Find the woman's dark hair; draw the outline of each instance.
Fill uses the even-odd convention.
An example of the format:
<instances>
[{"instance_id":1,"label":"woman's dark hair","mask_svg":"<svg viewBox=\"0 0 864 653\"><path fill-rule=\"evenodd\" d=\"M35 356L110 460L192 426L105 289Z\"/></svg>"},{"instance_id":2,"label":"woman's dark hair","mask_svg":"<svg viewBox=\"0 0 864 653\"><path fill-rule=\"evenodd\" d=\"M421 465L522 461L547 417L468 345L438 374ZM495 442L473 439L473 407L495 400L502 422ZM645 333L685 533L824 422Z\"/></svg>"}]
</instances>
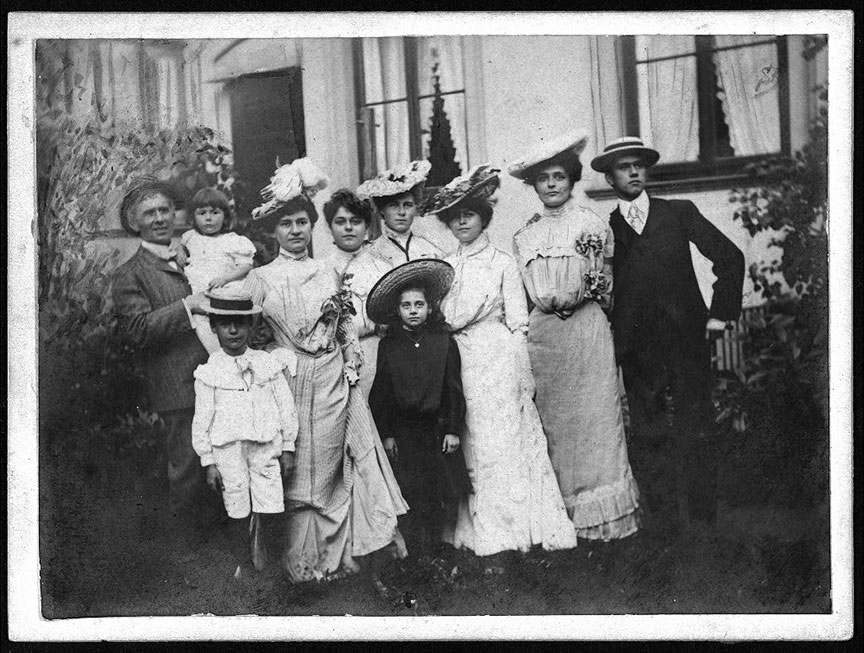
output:
<instances>
[{"instance_id":1,"label":"woman's dark hair","mask_svg":"<svg viewBox=\"0 0 864 653\"><path fill-rule=\"evenodd\" d=\"M233 224L233 213L230 207L228 198L222 191L212 188L205 188L198 191L193 197L188 207L188 215L192 222L193 228L201 233L195 218L196 209L209 207L221 210L224 215L224 219L220 233L226 233L232 230Z\"/></svg>"},{"instance_id":2,"label":"woman's dark hair","mask_svg":"<svg viewBox=\"0 0 864 653\"><path fill-rule=\"evenodd\" d=\"M425 326L432 329L442 329L445 322L443 314L440 309L440 299L437 301L431 301L430 296L425 285L414 283L403 287L398 292L394 292L392 296L393 300L389 310L387 326L387 333L390 334L396 333L401 328L403 323L398 313L398 304L401 297L405 292L414 290L422 292L427 301L429 307L429 311Z\"/></svg>"},{"instance_id":3,"label":"woman's dark hair","mask_svg":"<svg viewBox=\"0 0 864 653\"><path fill-rule=\"evenodd\" d=\"M468 210L476 213L480 216L483 229L487 228L493 216L493 207L486 199L475 197L469 197L450 208L437 214L438 219L448 226L451 221L458 218L463 210Z\"/></svg>"},{"instance_id":4,"label":"woman's dark hair","mask_svg":"<svg viewBox=\"0 0 864 653\"><path fill-rule=\"evenodd\" d=\"M261 225L263 230L269 233L274 232L276 227L281 219L285 216L302 211L306 212L312 225L316 224L318 217L318 213L313 203L302 194L290 200L275 210L269 215L261 219Z\"/></svg>"},{"instance_id":5,"label":"woman's dark hair","mask_svg":"<svg viewBox=\"0 0 864 653\"><path fill-rule=\"evenodd\" d=\"M376 209L379 213L382 212L389 202L407 193L410 193L418 207L421 203L423 196L422 184L418 184L409 191L378 197L373 197L372 200Z\"/></svg>"},{"instance_id":6,"label":"woman's dark hair","mask_svg":"<svg viewBox=\"0 0 864 653\"><path fill-rule=\"evenodd\" d=\"M578 155L569 151L565 151L530 168L526 172L524 178L524 183L531 186L535 185L538 175L545 169L551 166L558 165L562 166L566 172L571 183L574 184L580 180L583 167Z\"/></svg>"},{"instance_id":7,"label":"woman's dark hair","mask_svg":"<svg viewBox=\"0 0 864 653\"><path fill-rule=\"evenodd\" d=\"M171 186L153 177L146 176L134 180L129 186L120 206L120 216L122 227L131 233L138 234L132 225L132 214L140 203L155 196L161 195L170 201L174 207L177 203L177 199Z\"/></svg>"},{"instance_id":8,"label":"woman's dark hair","mask_svg":"<svg viewBox=\"0 0 864 653\"><path fill-rule=\"evenodd\" d=\"M339 189L333 193L330 199L324 204L323 211L328 227L332 225L333 219L340 208L344 208L359 218L363 219L368 227L371 223L371 208L368 203L358 198L354 193L347 189Z\"/></svg>"}]
</instances>

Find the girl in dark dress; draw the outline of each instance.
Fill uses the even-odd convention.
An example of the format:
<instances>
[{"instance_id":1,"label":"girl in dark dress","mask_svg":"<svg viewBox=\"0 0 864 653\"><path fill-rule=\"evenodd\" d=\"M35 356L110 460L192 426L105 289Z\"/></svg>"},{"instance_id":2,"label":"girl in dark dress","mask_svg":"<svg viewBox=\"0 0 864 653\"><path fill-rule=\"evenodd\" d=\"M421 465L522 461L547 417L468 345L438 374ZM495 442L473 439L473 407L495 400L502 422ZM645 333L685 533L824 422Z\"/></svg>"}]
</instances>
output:
<instances>
[{"instance_id":1,"label":"girl in dark dress","mask_svg":"<svg viewBox=\"0 0 864 653\"><path fill-rule=\"evenodd\" d=\"M447 521L454 521L459 498L472 491L460 445L460 436L464 427L465 405L460 374L460 357L456 344L440 326L444 323L437 306L452 281L454 270L446 263L435 260L417 260L397 267L382 278L370 293L366 311L375 323L389 323L388 332L379 345L376 374L369 400L373 415L403 494L410 507L409 513L400 519L400 527L414 546L408 545L409 551L419 550L428 554L439 541Z\"/></svg>"}]
</instances>

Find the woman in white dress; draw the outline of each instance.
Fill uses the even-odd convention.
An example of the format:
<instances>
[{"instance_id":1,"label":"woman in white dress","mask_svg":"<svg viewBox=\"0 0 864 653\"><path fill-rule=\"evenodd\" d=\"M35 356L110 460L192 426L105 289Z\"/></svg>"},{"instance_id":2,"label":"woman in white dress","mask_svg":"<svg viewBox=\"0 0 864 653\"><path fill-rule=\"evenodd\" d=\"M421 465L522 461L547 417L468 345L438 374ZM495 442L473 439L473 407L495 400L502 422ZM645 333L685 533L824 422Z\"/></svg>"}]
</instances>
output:
<instances>
[{"instance_id":1,"label":"woman in white dress","mask_svg":"<svg viewBox=\"0 0 864 653\"><path fill-rule=\"evenodd\" d=\"M482 557L506 551L526 551L536 544L546 549L565 549L577 546L576 533L566 511L547 452L547 442L533 401L534 384L527 353L528 314L523 287L515 260L491 244L485 230L492 218L492 207L486 199L498 187L498 170L482 165L464 177L459 177L443 188L432 200L430 213L436 213L460 242L458 249L444 259L455 268L455 280L441 307L462 359L462 379L467 408L463 449L475 493L463 500L451 542L456 547L466 547ZM488 570L500 571L489 562Z\"/></svg>"},{"instance_id":2,"label":"woman in white dress","mask_svg":"<svg viewBox=\"0 0 864 653\"><path fill-rule=\"evenodd\" d=\"M407 510L364 397L351 383L355 334L350 318L350 298L342 291L338 275L329 263L308 257L308 248L317 214L309 197L326 183L326 178L305 158L278 169L270 185L262 193L268 201L253 212L253 219L261 220L266 230L273 232L281 251L273 262L249 272L244 286L258 306L275 339L267 348L284 351L295 371L287 378L295 399L299 426L296 442L295 469L285 481L287 542L283 565L294 583L359 571L355 559L390 546L395 556L405 556L404 543L397 529L397 517Z\"/></svg>"},{"instance_id":3,"label":"woman in white dress","mask_svg":"<svg viewBox=\"0 0 864 653\"><path fill-rule=\"evenodd\" d=\"M607 541L635 534L641 522L639 490L630 468L624 430L612 333L603 306L608 306L612 288L612 259L615 242L608 221L573 199L572 190L581 175L580 154L588 140L585 133L570 133L548 143L511 164L508 172L531 186L544 206L514 235L514 250L528 295L535 306L529 317L528 349L536 381L536 404L548 439L550 456L567 510L580 538Z\"/></svg>"}]
</instances>

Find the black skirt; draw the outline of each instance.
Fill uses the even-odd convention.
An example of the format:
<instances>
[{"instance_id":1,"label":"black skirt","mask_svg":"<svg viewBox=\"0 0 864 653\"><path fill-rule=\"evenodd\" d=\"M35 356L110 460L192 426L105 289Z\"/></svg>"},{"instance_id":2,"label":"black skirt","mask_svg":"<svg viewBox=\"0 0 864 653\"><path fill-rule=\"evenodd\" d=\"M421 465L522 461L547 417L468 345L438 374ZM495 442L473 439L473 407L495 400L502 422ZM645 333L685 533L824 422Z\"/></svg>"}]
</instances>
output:
<instances>
[{"instance_id":1,"label":"black skirt","mask_svg":"<svg viewBox=\"0 0 864 653\"><path fill-rule=\"evenodd\" d=\"M439 435L439 429L435 420L401 419L397 423L395 436L398 448L398 458L393 464L393 469L402 492L409 505L421 502L436 502L453 500L473 492L461 447L456 451L449 454L442 452L443 436Z\"/></svg>"}]
</instances>

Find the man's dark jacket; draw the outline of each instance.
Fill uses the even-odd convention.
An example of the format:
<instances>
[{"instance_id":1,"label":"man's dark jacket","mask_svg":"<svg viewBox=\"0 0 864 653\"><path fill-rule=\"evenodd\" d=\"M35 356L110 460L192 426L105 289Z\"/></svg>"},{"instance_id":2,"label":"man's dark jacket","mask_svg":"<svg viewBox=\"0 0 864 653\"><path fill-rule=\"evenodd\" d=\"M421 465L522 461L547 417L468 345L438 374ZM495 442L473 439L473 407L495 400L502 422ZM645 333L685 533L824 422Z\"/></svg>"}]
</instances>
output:
<instances>
[{"instance_id":1,"label":"man's dark jacket","mask_svg":"<svg viewBox=\"0 0 864 653\"><path fill-rule=\"evenodd\" d=\"M147 379L146 388L151 410L158 412L194 408L195 401L193 372L199 364L206 362L207 354L191 325L182 299L192 292L183 271L172 269L171 264L140 246L134 255L115 272L113 280L113 299L120 335L126 345L143 356Z\"/></svg>"},{"instance_id":2,"label":"man's dark jacket","mask_svg":"<svg viewBox=\"0 0 864 653\"><path fill-rule=\"evenodd\" d=\"M705 326L709 317L725 320L737 320L741 310L744 269L744 255L723 233L707 220L691 201L651 199L648 216L641 236L630 226L617 208L611 213L610 222L615 238L614 267L614 300L612 318L617 357L623 368L628 390L653 402L657 399L655 395L668 385L698 394L710 391L710 351L705 339ZM690 246L691 241L713 264L713 271L717 278L710 310L706 309L693 268Z\"/></svg>"}]
</instances>

